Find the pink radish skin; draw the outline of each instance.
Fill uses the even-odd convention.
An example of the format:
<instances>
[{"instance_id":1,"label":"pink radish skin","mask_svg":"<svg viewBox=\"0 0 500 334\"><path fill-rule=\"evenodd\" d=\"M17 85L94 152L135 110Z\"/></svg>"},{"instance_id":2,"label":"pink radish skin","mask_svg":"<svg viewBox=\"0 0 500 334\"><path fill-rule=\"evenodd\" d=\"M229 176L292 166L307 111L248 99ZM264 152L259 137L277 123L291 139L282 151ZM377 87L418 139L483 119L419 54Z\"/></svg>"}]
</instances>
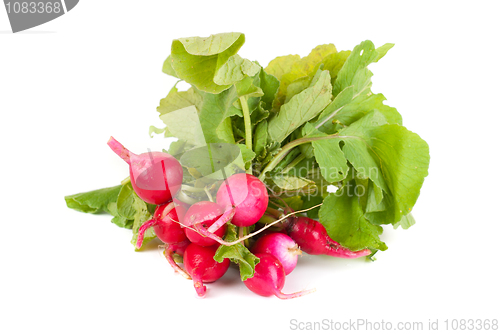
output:
<instances>
[{"instance_id":1,"label":"pink radish skin","mask_svg":"<svg viewBox=\"0 0 500 334\"><path fill-rule=\"evenodd\" d=\"M246 173L239 173L231 176L222 183L217 193L216 202L224 208L224 212L234 207L236 211L232 219L231 223L241 227L250 226L256 223L263 215L268 205L268 193L264 183L254 176Z\"/></svg>"},{"instance_id":2,"label":"pink radish skin","mask_svg":"<svg viewBox=\"0 0 500 334\"><path fill-rule=\"evenodd\" d=\"M202 284L216 281L224 275L229 267L230 261L226 258L220 263L213 259L218 247L217 245L206 247L201 246L194 243L192 243L185 249L183 260L185 269L191 277L193 281L195 289L199 297L204 297L206 293L206 287Z\"/></svg>"},{"instance_id":3,"label":"pink radish skin","mask_svg":"<svg viewBox=\"0 0 500 334\"><path fill-rule=\"evenodd\" d=\"M107 141L111 149L122 159L129 164L130 180L135 193L143 200L148 203L158 205L169 202L177 193L180 189L182 184L183 174L182 165L172 156L163 152L150 152L137 155L131 152L112 137Z\"/></svg>"},{"instance_id":4,"label":"pink radish skin","mask_svg":"<svg viewBox=\"0 0 500 334\"><path fill-rule=\"evenodd\" d=\"M355 258L369 255L372 252L368 249L366 249L354 252L342 246L338 243L330 238L324 226L320 222L306 217L294 217L285 223L287 233L299 246L302 251L312 255L325 255L342 258Z\"/></svg>"},{"instance_id":5,"label":"pink radish skin","mask_svg":"<svg viewBox=\"0 0 500 334\"><path fill-rule=\"evenodd\" d=\"M280 262L283 265L286 275L290 274L296 266L298 257L301 253L301 251L293 239L287 235L282 233L270 233L258 239L252 247L252 253L266 253L274 255Z\"/></svg>"},{"instance_id":6,"label":"pink radish skin","mask_svg":"<svg viewBox=\"0 0 500 334\"><path fill-rule=\"evenodd\" d=\"M172 244L182 242L187 239L184 230L178 222L183 220L186 210L181 206L176 206L176 203L171 202L170 203L158 206L155 211L153 218L147 221L139 228L136 245L139 250L142 246L144 234L148 228L153 227L156 235L161 241L167 244Z\"/></svg>"},{"instance_id":7,"label":"pink radish skin","mask_svg":"<svg viewBox=\"0 0 500 334\"><path fill-rule=\"evenodd\" d=\"M255 273L253 277L244 281L245 286L253 292L262 296L270 296L274 295L281 299L289 299L299 297L314 292L315 289L302 291L290 294L283 294L281 291L285 283L285 271L282 264L280 262L274 255L266 253L258 253L254 254L261 260L255 267Z\"/></svg>"},{"instance_id":8,"label":"pink radish skin","mask_svg":"<svg viewBox=\"0 0 500 334\"><path fill-rule=\"evenodd\" d=\"M185 229L186 237L192 242L202 246L210 246L219 243L211 237L208 236L202 231L209 227L223 215L222 207L215 203L206 201L202 201L194 204L188 209L184 218L184 225L194 228L195 230L188 228ZM225 224L218 229L214 233L217 237L222 238L226 231L226 226Z\"/></svg>"}]
</instances>

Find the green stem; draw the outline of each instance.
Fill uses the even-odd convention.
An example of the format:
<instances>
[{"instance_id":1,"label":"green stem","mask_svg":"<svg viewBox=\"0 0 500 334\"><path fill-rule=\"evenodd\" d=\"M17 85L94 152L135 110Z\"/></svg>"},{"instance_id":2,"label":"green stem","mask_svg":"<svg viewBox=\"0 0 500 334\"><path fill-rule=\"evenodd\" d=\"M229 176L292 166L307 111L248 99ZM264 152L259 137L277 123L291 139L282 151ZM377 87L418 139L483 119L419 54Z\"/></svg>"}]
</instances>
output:
<instances>
[{"instance_id":1,"label":"green stem","mask_svg":"<svg viewBox=\"0 0 500 334\"><path fill-rule=\"evenodd\" d=\"M294 159L282 172L284 174L288 173L289 170L294 167L304 159L307 157L302 153Z\"/></svg>"},{"instance_id":2,"label":"green stem","mask_svg":"<svg viewBox=\"0 0 500 334\"><path fill-rule=\"evenodd\" d=\"M239 98L243 113L245 129L245 141L246 147L250 150L252 150L252 128L251 123L250 112L249 110L246 96L243 96ZM250 174L252 174L252 167L250 163L250 168L246 171Z\"/></svg>"},{"instance_id":3,"label":"green stem","mask_svg":"<svg viewBox=\"0 0 500 334\"><path fill-rule=\"evenodd\" d=\"M282 214L282 212L276 209L275 209L268 207L265 212L269 215L275 217L275 219L279 219Z\"/></svg>"},{"instance_id":4,"label":"green stem","mask_svg":"<svg viewBox=\"0 0 500 334\"><path fill-rule=\"evenodd\" d=\"M257 221L264 224L270 224L276 221L276 219L272 217L265 214Z\"/></svg>"},{"instance_id":5,"label":"green stem","mask_svg":"<svg viewBox=\"0 0 500 334\"><path fill-rule=\"evenodd\" d=\"M269 162L260 175L259 178L262 181L264 181L267 172L273 170L276 166L287 154L293 148L302 144L315 141L341 137L337 134L332 134L334 135L330 135L319 137L312 137L300 138L290 142L281 148L280 152Z\"/></svg>"}]
</instances>

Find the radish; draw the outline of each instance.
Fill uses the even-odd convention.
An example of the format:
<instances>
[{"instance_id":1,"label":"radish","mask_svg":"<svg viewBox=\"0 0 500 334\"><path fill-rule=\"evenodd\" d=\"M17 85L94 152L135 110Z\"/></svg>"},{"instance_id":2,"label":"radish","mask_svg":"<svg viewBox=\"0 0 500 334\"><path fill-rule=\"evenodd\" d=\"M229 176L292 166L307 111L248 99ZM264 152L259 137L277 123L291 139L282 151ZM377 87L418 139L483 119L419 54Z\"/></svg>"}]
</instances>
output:
<instances>
[{"instance_id":1,"label":"radish","mask_svg":"<svg viewBox=\"0 0 500 334\"><path fill-rule=\"evenodd\" d=\"M203 201L193 204L187 211L183 221L183 224L188 227L193 227L185 229L186 237L192 242L202 246L210 246L215 244L218 242L212 236L208 236L203 231L209 227L223 215L223 211L221 206L215 203L207 201ZM224 224L213 233L219 238L223 237L226 231L226 225Z\"/></svg>"},{"instance_id":2,"label":"radish","mask_svg":"<svg viewBox=\"0 0 500 334\"><path fill-rule=\"evenodd\" d=\"M137 195L143 200L148 203L158 205L163 204L171 200L181 188L183 176L182 166L175 158L167 153L161 152L150 152L137 155L131 152L112 137L107 141L111 149L126 162L129 164L130 178L132 186Z\"/></svg>"},{"instance_id":3,"label":"radish","mask_svg":"<svg viewBox=\"0 0 500 334\"><path fill-rule=\"evenodd\" d=\"M268 205L268 193L266 187L263 182L256 177L252 175L244 173L239 173L231 176L223 182L218 191L216 197L216 202L223 207L225 212L231 208L236 208L235 213L232 219L231 223L240 227L249 226L255 224L262 216L266 210ZM209 232L214 232L210 228Z\"/></svg>"},{"instance_id":4,"label":"radish","mask_svg":"<svg viewBox=\"0 0 500 334\"><path fill-rule=\"evenodd\" d=\"M366 249L354 252L342 246L338 243L330 238L324 226L318 221L305 217L293 217L285 223L286 232L299 246L302 251L312 255L326 255L343 258L355 258L369 255L372 252L368 249Z\"/></svg>"},{"instance_id":5,"label":"radish","mask_svg":"<svg viewBox=\"0 0 500 334\"><path fill-rule=\"evenodd\" d=\"M146 230L153 227L156 235L160 240L166 244L165 253L164 253L167 260L174 270L189 280L190 276L180 267L176 263L173 257L176 253L182 256L186 247L190 243L185 234L184 230L178 222L183 220L186 210L183 206L178 205L171 201L170 203L158 206L155 211L153 218L145 222L139 229L137 237L136 248L141 249Z\"/></svg>"},{"instance_id":6,"label":"radish","mask_svg":"<svg viewBox=\"0 0 500 334\"><path fill-rule=\"evenodd\" d=\"M206 292L206 287L202 284L213 282L222 277L226 272L229 267L230 260L226 258L220 263L214 260L214 256L217 250L218 246L216 245L204 247L191 242L184 252L183 260L185 269L191 276L198 296L204 297Z\"/></svg>"},{"instance_id":7,"label":"radish","mask_svg":"<svg viewBox=\"0 0 500 334\"><path fill-rule=\"evenodd\" d=\"M185 208L174 203L170 201L170 203L158 206L155 211L153 218L147 221L139 228L136 245L136 248L141 249L145 231L151 227L154 227L154 230L157 237L166 244L172 244L182 242L186 240L186 235L184 230L178 222L183 220L186 212Z\"/></svg>"},{"instance_id":8,"label":"radish","mask_svg":"<svg viewBox=\"0 0 500 334\"><path fill-rule=\"evenodd\" d=\"M299 297L315 291L315 289L302 291L290 294L285 294L281 292L285 282L285 271L282 264L280 262L274 255L266 253L255 253L254 255L260 258L260 262L255 267L255 273L253 277L244 281L244 284L253 292L262 296L269 296L274 295L281 299L287 299Z\"/></svg>"},{"instance_id":9,"label":"radish","mask_svg":"<svg viewBox=\"0 0 500 334\"><path fill-rule=\"evenodd\" d=\"M252 253L266 253L274 255L280 262L283 266L286 275L290 274L296 266L299 255L302 253L298 246L292 238L285 234L281 233L270 233L259 238L252 247Z\"/></svg>"}]
</instances>

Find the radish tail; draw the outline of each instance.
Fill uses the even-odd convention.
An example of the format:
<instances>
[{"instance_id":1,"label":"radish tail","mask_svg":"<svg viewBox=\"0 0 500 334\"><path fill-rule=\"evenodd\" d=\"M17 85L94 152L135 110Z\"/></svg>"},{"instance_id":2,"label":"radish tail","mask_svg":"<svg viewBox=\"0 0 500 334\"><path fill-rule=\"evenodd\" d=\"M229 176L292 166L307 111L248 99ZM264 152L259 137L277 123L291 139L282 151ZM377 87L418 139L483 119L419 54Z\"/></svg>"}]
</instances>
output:
<instances>
[{"instance_id":1,"label":"radish tail","mask_svg":"<svg viewBox=\"0 0 500 334\"><path fill-rule=\"evenodd\" d=\"M335 257L344 258L356 258L366 256L371 254L371 252L369 249L365 249L358 251L354 252L346 248L342 247L339 247L335 249L330 249L327 253L327 255Z\"/></svg>"},{"instance_id":2,"label":"radish tail","mask_svg":"<svg viewBox=\"0 0 500 334\"><path fill-rule=\"evenodd\" d=\"M137 237L136 248L139 249L142 247L143 239L144 239L144 235L147 229L157 224L157 220L155 219L151 219L147 221L139 228L139 229Z\"/></svg>"},{"instance_id":3,"label":"radish tail","mask_svg":"<svg viewBox=\"0 0 500 334\"><path fill-rule=\"evenodd\" d=\"M110 148L121 158L130 165L130 155L134 155L120 143L115 139L111 136L107 143Z\"/></svg>"},{"instance_id":4,"label":"radish tail","mask_svg":"<svg viewBox=\"0 0 500 334\"><path fill-rule=\"evenodd\" d=\"M204 286L202 281L201 278L197 277L198 276L193 276L192 278L193 280L195 289L199 297L203 298L204 296L205 298L206 290L206 286Z\"/></svg>"},{"instance_id":5,"label":"radish tail","mask_svg":"<svg viewBox=\"0 0 500 334\"><path fill-rule=\"evenodd\" d=\"M313 289L300 291L295 293L287 294L282 293L280 290L276 289L274 292L275 296L281 299L290 299L299 297L315 292L316 290L314 287Z\"/></svg>"},{"instance_id":6,"label":"radish tail","mask_svg":"<svg viewBox=\"0 0 500 334\"><path fill-rule=\"evenodd\" d=\"M178 273L185 278L189 280L191 280L192 279L190 275L183 269L177 264L173 258L174 251L176 247L172 244L173 245L168 245L164 252L164 254L167 260L176 273Z\"/></svg>"},{"instance_id":7,"label":"radish tail","mask_svg":"<svg viewBox=\"0 0 500 334\"><path fill-rule=\"evenodd\" d=\"M216 231L226 223L233 218L234 214L235 214L236 210L233 206L231 209L226 211L223 215L220 216L218 220L213 223L208 229L207 231L211 233L213 233Z\"/></svg>"}]
</instances>

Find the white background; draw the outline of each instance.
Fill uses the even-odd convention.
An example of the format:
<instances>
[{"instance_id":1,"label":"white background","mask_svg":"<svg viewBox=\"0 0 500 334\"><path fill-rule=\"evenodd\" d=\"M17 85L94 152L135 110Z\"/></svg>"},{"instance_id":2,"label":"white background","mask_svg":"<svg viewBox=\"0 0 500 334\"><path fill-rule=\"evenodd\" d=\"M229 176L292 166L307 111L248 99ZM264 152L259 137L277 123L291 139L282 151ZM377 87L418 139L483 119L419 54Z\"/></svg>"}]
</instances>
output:
<instances>
[{"instance_id":1,"label":"white background","mask_svg":"<svg viewBox=\"0 0 500 334\"><path fill-rule=\"evenodd\" d=\"M498 162L499 148L499 82L498 3L494 1L462 2L314 1L294 2L250 1L83 1L61 18L19 34L11 34L6 12L0 8L0 142L1 148L0 333L165 333L214 329L240 333L291 332L291 320L309 321L365 319L372 322L424 322L439 320L439 327L443 332L446 319L500 319L498 240L500 235ZM408 230L386 228L382 238L390 248L377 256L377 262L304 256L286 282L284 292L316 287L317 293L291 300L259 297L245 288L233 267L219 282L209 285L206 299L196 299L192 283L174 274L155 244L143 252L135 252L130 242L132 232L113 226L108 215L89 215L67 209L63 196L118 184L127 174L127 166L105 145L111 134L134 152L164 149L170 142L160 137L148 138L149 125L161 126L155 107L176 81L160 71L173 39L231 31L244 32L247 41L238 54L266 65L274 57L292 53L304 56L318 44L334 43L339 50L350 49L367 38L379 46L389 42L397 44L382 61L369 67L374 72L373 91L382 93L403 116L404 125L424 138L430 145L431 159L430 170L413 213L418 223Z\"/></svg>"}]
</instances>

